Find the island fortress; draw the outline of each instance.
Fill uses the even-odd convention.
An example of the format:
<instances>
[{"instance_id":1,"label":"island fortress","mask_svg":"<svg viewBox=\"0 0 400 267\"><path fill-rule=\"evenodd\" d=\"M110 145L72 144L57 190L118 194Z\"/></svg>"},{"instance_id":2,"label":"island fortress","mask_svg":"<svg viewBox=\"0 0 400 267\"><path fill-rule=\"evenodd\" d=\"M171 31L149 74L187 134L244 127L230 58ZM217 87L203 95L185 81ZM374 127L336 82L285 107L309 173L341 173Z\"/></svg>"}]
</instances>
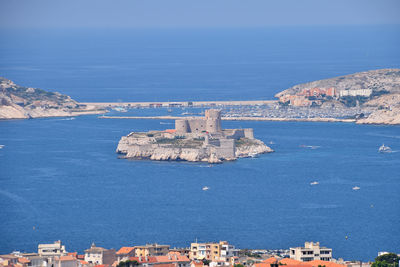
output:
<instances>
[{"instance_id":1,"label":"island fortress","mask_svg":"<svg viewBox=\"0 0 400 267\"><path fill-rule=\"evenodd\" d=\"M169 129L162 131L152 131L145 133L139 133L133 132L128 135L121 138L117 148L117 152L124 155L125 158L134 158L141 159L145 158L155 160L172 160L203 161L211 163L218 163L227 160L234 160L240 157L252 157L263 153L272 152L272 149L268 147L261 141L254 138L253 129L222 129L221 124L221 114L220 110L210 109L205 111L205 117L189 117L175 120L175 129Z\"/></svg>"}]
</instances>

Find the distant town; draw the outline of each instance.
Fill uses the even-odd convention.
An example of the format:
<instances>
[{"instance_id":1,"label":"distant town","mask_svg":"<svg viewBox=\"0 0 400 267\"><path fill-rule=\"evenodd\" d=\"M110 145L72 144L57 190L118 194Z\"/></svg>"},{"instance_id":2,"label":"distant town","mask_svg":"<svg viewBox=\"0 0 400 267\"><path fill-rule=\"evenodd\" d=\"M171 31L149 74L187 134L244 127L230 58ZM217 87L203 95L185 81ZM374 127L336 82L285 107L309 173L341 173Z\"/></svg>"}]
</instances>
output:
<instances>
[{"instance_id":1,"label":"distant town","mask_svg":"<svg viewBox=\"0 0 400 267\"><path fill-rule=\"evenodd\" d=\"M138 246L124 246L118 250L99 247L94 243L82 253L68 251L60 240L50 244L38 244L38 252L21 252L17 251L4 255L0 255L0 266L5 267L131 267L135 266L142 267L240 267L248 266L255 267L277 267L281 265L289 267L398 267L399 255L387 252L379 252L375 262L348 261L341 259L334 259L332 248L321 246L319 242L305 242L304 246L273 250L263 249L254 250L238 248L226 241L212 242L193 242L186 248L172 248L168 245L154 244L149 244Z\"/></svg>"}]
</instances>

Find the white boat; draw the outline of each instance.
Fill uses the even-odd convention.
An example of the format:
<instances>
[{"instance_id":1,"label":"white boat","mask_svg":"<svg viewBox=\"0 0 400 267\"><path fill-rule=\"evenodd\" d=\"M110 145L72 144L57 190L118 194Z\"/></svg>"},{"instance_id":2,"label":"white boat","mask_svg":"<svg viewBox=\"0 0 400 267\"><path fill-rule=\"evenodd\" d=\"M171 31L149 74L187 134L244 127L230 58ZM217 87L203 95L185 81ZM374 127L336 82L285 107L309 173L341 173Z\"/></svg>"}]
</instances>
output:
<instances>
[{"instance_id":1,"label":"white boat","mask_svg":"<svg viewBox=\"0 0 400 267\"><path fill-rule=\"evenodd\" d=\"M6 145L0 145L0 149L1 149Z\"/></svg>"},{"instance_id":2,"label":"white boat","mask_svg":"<svg viewBox=\"0 0 400 267\"><path fill-rule=\"evenodd\" d=\"M115 107L111 109L118 112L127 112L128 110L124 107Z\"/></svg>"},{"instance_id":3,"label":"white boat","mask_svg":"<svg viewBox=\"0 0 400 267\"><path fill-rule=\"evenodd\" d=\"M205 186L201 189L204 191L206 191L210 189L209 187Z\"/></svg>"},{"instance_id":4,"label":"white boat","mask_svg":"<svg viewBox=\"0 0 400 267\"><path fill-rule=\"evenodd\" d=\"M275 142L271 141L268 143L272 145L273 144L275 144Z\"/></svg>"},{"instance_id":5,"label":"white boat","mask_svg":"<svg viewBox=\"0 0 400 267\"><path fill-rule=\"evenodd\" d=\"M319 183L320 182L314 181L309 184L311 185L318 185Z\"/></svg>"},{"instance_id":6,"label":"white boat","mask_svg":"<svg viewBox=\"0 0 400 267\"><path fill-rule=\"evenodd\" d=\"M389 146L385 146L383 143L382 146L379 147L378 152L381 153L391 153L392 151L390 147Z\"/></svg>"},{"instance_id":7,"label":"white boat","mask_svg":"<svg viewBox=\"0 0 400 267\"><path fill-rule=\"evenodd\" d=\"M356 191L361 189L360 188L360 187L356 186L351 189Z\"/></svg>"}]
</instances>

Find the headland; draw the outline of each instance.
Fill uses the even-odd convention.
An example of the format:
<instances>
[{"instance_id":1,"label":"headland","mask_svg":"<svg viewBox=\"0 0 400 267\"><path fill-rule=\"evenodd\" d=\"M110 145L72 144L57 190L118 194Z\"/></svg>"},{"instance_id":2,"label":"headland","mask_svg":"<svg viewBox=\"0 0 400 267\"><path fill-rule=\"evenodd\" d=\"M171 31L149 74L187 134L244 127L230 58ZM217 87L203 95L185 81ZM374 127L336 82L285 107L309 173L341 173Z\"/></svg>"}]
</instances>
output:
<instances>
[{"instance_id":1,"label":"headland","mask_svg":"<svg viewBox=\"0 0 400 267\"><path fill-rule=\"evenodd\" d=\"M123 154L125 158L160 160L181 160L195 162L220 163L224 161L231 161L241 157L254 157L260 154L272 152L274 151L261 141L254 138L253 129L222 129L221 124L221 114L219 110L213 109L206 110L204 118L180 118L175 121L175 129L168 129L164 131L134 132L122 137L117 148L117 153Z\"/></svg>"}]
</instances>

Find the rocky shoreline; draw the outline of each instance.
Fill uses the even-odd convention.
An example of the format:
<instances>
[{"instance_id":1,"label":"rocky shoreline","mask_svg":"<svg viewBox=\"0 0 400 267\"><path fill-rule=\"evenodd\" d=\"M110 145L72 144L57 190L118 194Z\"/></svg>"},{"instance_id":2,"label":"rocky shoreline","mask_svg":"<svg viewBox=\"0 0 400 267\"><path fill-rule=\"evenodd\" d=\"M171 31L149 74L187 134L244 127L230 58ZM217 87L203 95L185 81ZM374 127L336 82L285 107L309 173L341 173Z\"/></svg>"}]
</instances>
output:
<instances>
[{"instance_id":1,"label":"rocky shoreline","mask_svg":"<svg viewBox=\"0 0 400 267\"><path fill-rule=\"evenodd\" d=\"M49 92L40 89L20 86L7 79L0 77L0 119L26 119L33 118L56 117L67 117L91 114L101 114L107 111L92 105L81 104L67 96L56 92Z\"/></svg>"}]
</instances>

